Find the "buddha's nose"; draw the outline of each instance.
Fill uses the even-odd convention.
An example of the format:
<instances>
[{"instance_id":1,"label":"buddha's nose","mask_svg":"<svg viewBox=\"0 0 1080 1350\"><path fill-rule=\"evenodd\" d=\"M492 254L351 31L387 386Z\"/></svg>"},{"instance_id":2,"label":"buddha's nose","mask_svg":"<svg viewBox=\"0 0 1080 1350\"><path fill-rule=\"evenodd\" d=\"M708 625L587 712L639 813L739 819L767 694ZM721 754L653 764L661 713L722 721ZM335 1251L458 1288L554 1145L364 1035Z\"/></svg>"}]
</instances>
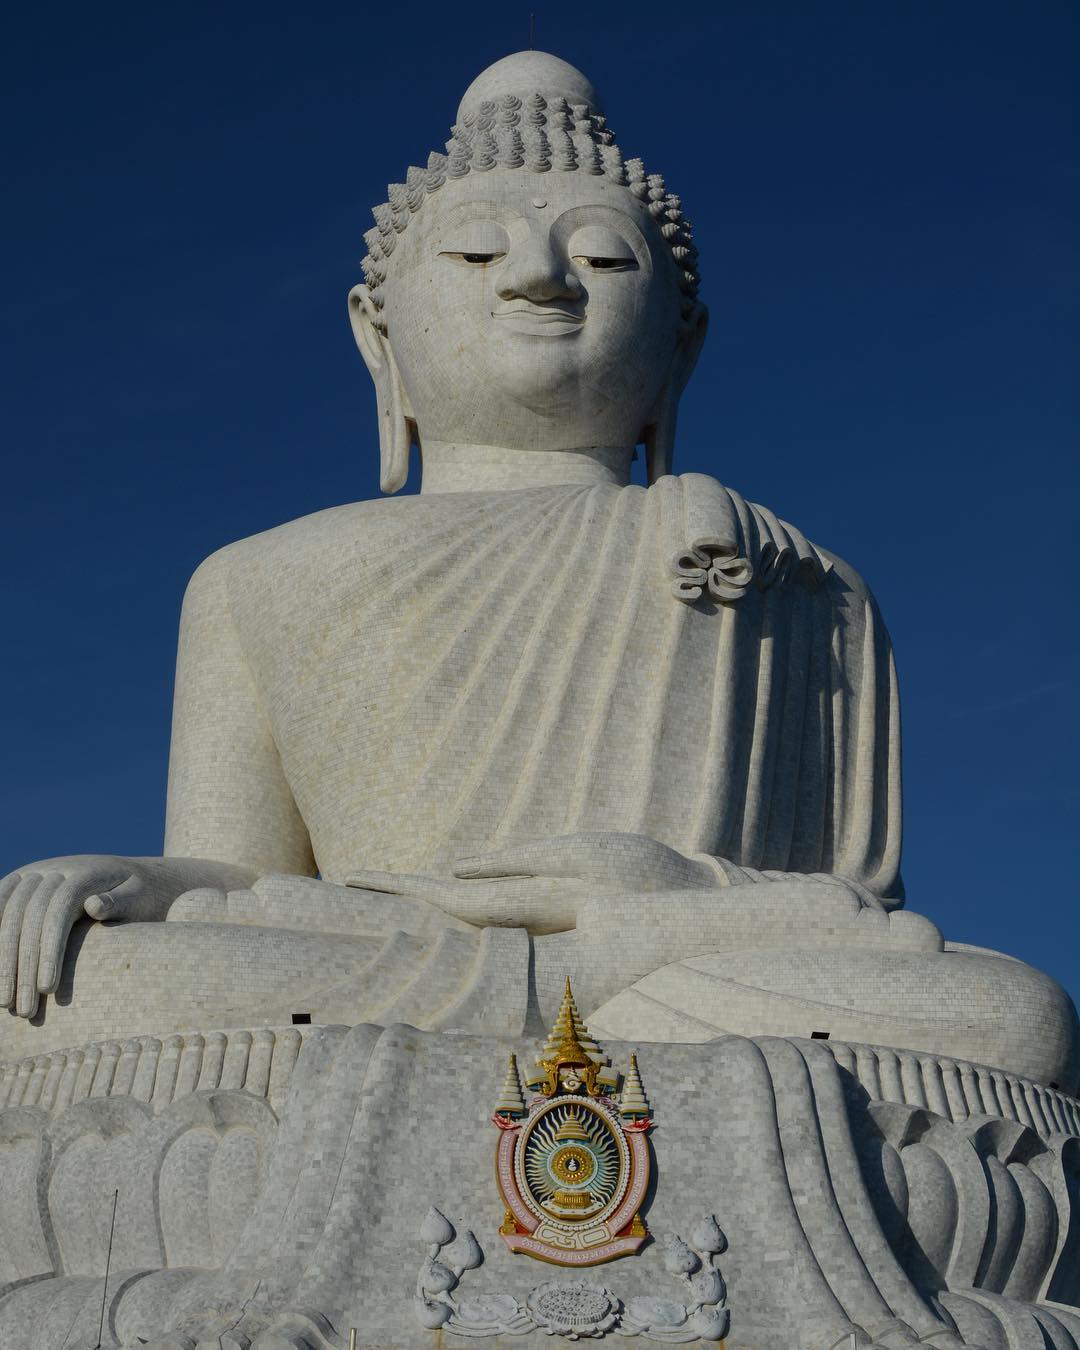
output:
<instances>
[{"instance_id":1,"label":"buddha's nose","mask_svg":"<svg viewBox=\"0 0 1080 1350\"><path fill-rule=\"evenodd\" d=\"M583 289L577 277L567 267L567 261L549 242L535 239L511 249L496 288L497 295L504 300L522 298L534 303L542 303L560 299L573 301L579 299Z\"/></svg>"}]
</instances>

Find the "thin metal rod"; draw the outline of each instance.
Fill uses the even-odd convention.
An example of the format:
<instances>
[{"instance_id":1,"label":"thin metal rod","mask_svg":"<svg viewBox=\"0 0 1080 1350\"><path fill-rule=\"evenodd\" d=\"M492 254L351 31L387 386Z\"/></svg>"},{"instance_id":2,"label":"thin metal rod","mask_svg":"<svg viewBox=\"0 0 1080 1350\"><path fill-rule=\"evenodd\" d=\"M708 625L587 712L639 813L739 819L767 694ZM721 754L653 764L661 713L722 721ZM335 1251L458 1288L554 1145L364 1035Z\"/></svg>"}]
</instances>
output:
<instances>
[{"instance_id":1,"label":"thin metal rod","mask_svg":"<svg viewBox=\"0 0 1080 1350\"><path fill-rule=\"evenodd\" d=\"M103 1332L107 1295L107 1287L110 1270L118 1195L118 1188L114 1192L105 1274L103 1289L98 1341L95 1350L102 1350L101 1343Z\"/></svg>"},{"instance_id":2,"label":"thin metal rod","mask_svg":"<svg viewBox=\"0 0 1080 1350\"><path fill-rule=\"evenodd\" d=\"M349 1350L357 1350L357 1328L351 1328L349 1338Z\"/></svg>"},{"instance_id":3,"label":"thin metal rod","mask_svg":"<svg viewBox=\"0 0 1080 1350\"><path fill-rule=\"evenodd\" d=\"M534 49L535 29L535 13L530 13L529 42L530 51Z\"/></svg>"}]
</instances>

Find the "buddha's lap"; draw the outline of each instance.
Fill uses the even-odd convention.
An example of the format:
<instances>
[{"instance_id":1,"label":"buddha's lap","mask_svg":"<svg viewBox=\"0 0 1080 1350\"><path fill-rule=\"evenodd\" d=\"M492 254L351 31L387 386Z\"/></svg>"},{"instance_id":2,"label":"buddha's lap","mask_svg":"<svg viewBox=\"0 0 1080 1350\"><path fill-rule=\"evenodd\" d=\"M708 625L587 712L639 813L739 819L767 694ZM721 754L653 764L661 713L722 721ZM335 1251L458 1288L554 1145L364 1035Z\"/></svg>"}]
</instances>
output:
<instances>
[{"instance_id":1,"label":"buddha's lap","mask_svg":"<svg viewBox=\"0 0 1080 1350\"><path fill-rule=\"evenodd\" d=\"M1076 1010L1067 994L1052 978L1018 960L984 949L923 952L847 948L839 949L739 951L694 957L662 967L626 988L593 1013L589 1023L596 1035L619 1039L705 1041L723 1033L814 1037L906 1049L984 1064L1075 1092L1080 1074L1080 1033Z\"/></svg>"},{"instance_id":2,"label":"buddha's lap","mask_svg":"<svg viewBox=\"0 0 1080 1350\"><path fill-rule=\"evenodd\" d=\"M827 1032L832 1039L909 1049L987 1064L1073 1091L1078 1078L1077 1012L1055 981L1019 961L987 951L912 951L845 947L808 949L777 948L692 955L639 977L587 1014L596 1033L609 1039L695 1042L723 1034L808 1036ZM433 985L435 974L453 968L442 997L452 1000L455 979L476 979L478 942L456 934L457 949L397 934L385 939L220 923L85 924L74 932L60 988L31 1023L9 1015L0 1038L0 1058L9 1059L97 1041L231 1027L287 1024L297 1015L316 1023L382 1020L448 1025L409 1011L396 996L410 984ZM576 968L588 967L588 954L577 952Z\"/></svg>"},{"instance_id":3,"label":"buddha's lap","mask_svg":"<svg viewBox=\"0 0 1080 1350\"><path fill-rule=\"evenodd\" d=\"M0 1034L0 1058L9 1059L102 1040L290 1020L291 1013L306 1011L310 988L317 975L326 986L348 979L375 954L380 944L369 939L245 925L148 923L99 924L83 921L71 933L58 992L45 1000L32 1022L8 1014Z\"/></svg>"}]
</instances>

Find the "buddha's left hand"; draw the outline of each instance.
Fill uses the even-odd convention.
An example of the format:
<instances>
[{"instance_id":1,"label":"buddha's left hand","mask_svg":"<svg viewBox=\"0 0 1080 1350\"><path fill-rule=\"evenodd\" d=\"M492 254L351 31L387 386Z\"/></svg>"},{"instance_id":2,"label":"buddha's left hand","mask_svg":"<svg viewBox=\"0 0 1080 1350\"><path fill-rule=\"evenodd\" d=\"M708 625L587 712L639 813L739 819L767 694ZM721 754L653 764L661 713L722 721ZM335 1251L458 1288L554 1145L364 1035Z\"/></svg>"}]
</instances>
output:
<instances>
[{"instance_id":1,"label":"buddha's left hand","mask_svg":"<svg viewBox=\"0 0 1080 1350\"><path fill-rule=\"evenodd\" d=\"M453 872L460 879L533 878L559 878L601 887L643 892L680 889L713 888L723 884L715 869L702 862L696 861L649 837L638 834L598 831L553 837L456 861Z\"/></svg>"},{"instance_id":2,"label":"buddha's left hand","mask_svg":"<svg viewBox=\"0 0 1080 1350\"><path fill-rule=\"evenodd\" d=\"M739 866L724 859L687 856L645 835L597 831L549 838L455 862L454 876L464 879L548 878L587 884L589 889L641 893L687 889L708 889L782 881L826 885L846 891L860 906L881 912L883 902L865 885L849 878L823 873L799 874Z\"/></svg>"},{"instance_id":3,"label":"buddha's left hand","mask_svg":"<svg viewBox=\"0 0 1080 1350\"><path fill-rule=\"evenodd\" d=\"M690 858L649 837L629 833L591 832L549 838L455 861L452 879L367 871L348 877L348 885L421 899L469 923L528 927L533 932L550 932L573 928L580 906L599 892L635 893L717 888L725 883L714 867Z\"/></svg>"},{"instance_id":4,"label":"buddha's left hand","mask_svg":"<svg viewBox=\"0 0 1080 1350\"><path fill-rule=\"evenodd\" d=\"M627 895L722 888L755 889L763 883L797 884L825 908L830 897L846 911L874 910L884 918L883 902L863 884L841 876L760 871L702 855L691 858L647 836L629 833L595 831L546 838L455 861L452 878L367 871L348 876L348 885L419 899L473 925L525 926L535 933L551 933L573 928L590 901L602 893Z\"/></svg>"}]
</instances>

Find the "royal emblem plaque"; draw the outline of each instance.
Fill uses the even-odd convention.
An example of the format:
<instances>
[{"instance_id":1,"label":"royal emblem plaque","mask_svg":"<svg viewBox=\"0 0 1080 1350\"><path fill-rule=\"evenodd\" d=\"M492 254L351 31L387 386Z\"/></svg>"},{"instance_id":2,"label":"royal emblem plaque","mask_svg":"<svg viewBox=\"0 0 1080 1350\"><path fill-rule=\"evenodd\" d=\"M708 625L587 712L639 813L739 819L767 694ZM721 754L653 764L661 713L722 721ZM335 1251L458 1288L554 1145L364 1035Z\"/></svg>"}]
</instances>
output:
<instances>
[{"instance_id":1,"label":"royal emblem plaque","mask_svg":"<svg viewBox=\"0 0 1080 1350\"><path fill-rule=\"evenodd\" d=\"M495 1172L506 1213L500 1232L509 1249L564 1266L594 1265L636 1252L649 1236L640 1212L649 1182L650 1152L647 1134L652 1118L634 1055L624 1076L614 1071L579 1016L568 979L562 1004L534 1075L526 1083L531 1097L526 1104L515 1057L511 1054L502 1090L492 1121L500 1129Z\"/></svg>"}]
</instances>

